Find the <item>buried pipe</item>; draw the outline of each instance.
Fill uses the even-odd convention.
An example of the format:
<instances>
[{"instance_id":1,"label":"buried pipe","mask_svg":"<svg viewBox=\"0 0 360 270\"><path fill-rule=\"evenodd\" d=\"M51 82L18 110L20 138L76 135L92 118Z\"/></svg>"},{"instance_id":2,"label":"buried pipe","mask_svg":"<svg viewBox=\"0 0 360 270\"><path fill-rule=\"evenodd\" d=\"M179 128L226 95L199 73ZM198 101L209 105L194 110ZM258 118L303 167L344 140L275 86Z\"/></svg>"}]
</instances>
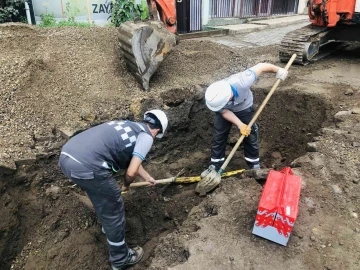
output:
<instances>
[{"instance_id":1,"label":"buried pipe","mask_svg":"<svg viewBox=\"0 0 360 270\"><path fill-rule=\"evenodd\" d=\"M180 177L174 176L176 177L173 177L165 179L155 180L156 181L155 184L164 184L175 183L179 184L190 183L195 183L200 181L201 180L201 176L186 177ZM227 177L232 176L243 173L245 170L246 169L241 169L239 170L238 170L222 173L221 177ZM150 182L136 182L130 184L130 187L153 186L152 185Z\"/></svg>"}]
</instances>

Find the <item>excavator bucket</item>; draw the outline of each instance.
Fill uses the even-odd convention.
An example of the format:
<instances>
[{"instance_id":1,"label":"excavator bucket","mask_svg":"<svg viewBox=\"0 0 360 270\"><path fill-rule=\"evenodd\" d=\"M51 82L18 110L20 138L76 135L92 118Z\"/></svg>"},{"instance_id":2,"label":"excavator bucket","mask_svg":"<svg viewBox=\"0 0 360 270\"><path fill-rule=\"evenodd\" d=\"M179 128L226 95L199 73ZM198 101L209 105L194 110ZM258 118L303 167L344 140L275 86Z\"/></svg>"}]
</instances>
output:
<instances>
[{"instance_id":1,"label":"excavator bucket","mask_svg":"<svg viewBox=\"0 0 360 270\"><path fill-rule=\"evenodd\" d=\"M178 44L178 37L169 31L161 21L136 22L136 23L128 21L120 25L119 30L119 41L121 50L127 66L130 71L145 90L149 90L149 82L151 77L169 53Z\"/></svg>"}]
</instances>

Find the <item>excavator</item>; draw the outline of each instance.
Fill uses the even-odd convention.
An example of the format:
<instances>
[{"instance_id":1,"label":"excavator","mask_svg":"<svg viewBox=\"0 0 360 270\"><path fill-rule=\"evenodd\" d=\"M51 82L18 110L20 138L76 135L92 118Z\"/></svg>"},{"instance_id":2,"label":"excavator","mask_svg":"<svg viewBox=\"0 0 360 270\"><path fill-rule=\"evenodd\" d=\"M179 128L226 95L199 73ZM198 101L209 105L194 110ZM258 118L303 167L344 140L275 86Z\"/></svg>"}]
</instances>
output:
<instances>
[{"instance_id":1,"label":"excavator","mask_svg":"<svg viewBox=\"0 0 360 270\"><path fill-rule=\"evenodd\" d=\"M172 50L179 42L176 23L177 24L175 0L148 0L149 16L150 20L139 22L128 21L120 25L119 30L119 44L127 67L144 89L149 91L149 80L160 65Z\"/></svg>"},{"instance_id":2,"label":"excavator","mask_svg":"<svg viewBox=\"0 0 360 270\"><path fill-rule=\"evenodd\" d=\"M308 0L308 14L311 24L297 30L292 31L285 35L281 43L279 53L279 57L282 62L287 62L294 53L298 55L294 62L298 64L305 65L311 62L318 60L343 46L348 42L356 42L360 41L360 0Z\"/></svg>"}]
</instances>

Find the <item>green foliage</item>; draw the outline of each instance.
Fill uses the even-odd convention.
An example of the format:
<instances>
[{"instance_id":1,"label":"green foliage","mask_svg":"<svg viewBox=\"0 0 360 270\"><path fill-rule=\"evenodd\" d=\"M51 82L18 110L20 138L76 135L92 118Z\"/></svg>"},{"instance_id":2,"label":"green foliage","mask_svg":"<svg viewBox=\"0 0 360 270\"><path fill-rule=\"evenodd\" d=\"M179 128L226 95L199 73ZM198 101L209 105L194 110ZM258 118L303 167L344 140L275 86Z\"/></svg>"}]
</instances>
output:
<instances>
[{"instance_id":1,"label":"green foliage","mask_svg":"<svg viewBox=\"0 0 360 270\"><path fill-rule=\"evenodd\" d=\"M149 18L149 12L148 5L146 0L142 0L140 5L139 5L141 16L141 20L145 20Z\"/></svg>"},{"instance_id":2,"label":"green foliage","mask_svg":"<svg viewBox=\"0 0 360 270\"><path fill-rule=\"evenodd\" d=\"M72 27L70 26L81 27L85 28L88 27L95 26L95 24L94 23L84 22L71 21L67 20L66 22L65 20L63 21L58 22L57 26L60 27Z\"/></svg>"},{"instance_id":3,"label":"green foliage","mask_svg":"<svg viewBox=\"0 0 360 270\"><path fill-rule=\"evenodd\" d=\"M26 16L20 16L19 18L19 22L27 24L28 23L27 18Z\"/></svg>"},{"instance_id":4,"label":"green foliage","mask_svg":"<svg viewBox=\"0 0 360 270\"><path fill-rule=\"evenodd\" d=\"M108 22L104 25L107 27L114 27L115 26L112 22Z\"/></svg>"},{"instance_id":5,"label":"green foliage","mask_svg":"<svg viewBox=\"0 0 360 270\"><path fill-rule=\"evenodd\" d=\"M40 15L41 19L41 21L40 26L43 27L53 27L57 25L56 21L53 14L45 13L47 14L42 14Z\"/></svg>"},{"instance_id":6,"label":"green foliage","mask_svg":"<svg viewBox=\"0 0 360 270\"><path fill-rule=\"evenodd\" d=\"M65 14L68 19L68 23L69 22L75 23L75 19L76 15L81 11L75 6L73 8L70 4L70 2L67 2L66 5L66 10Z\"/></svg>"},{"instance_id":7,"label":"green foliage","mask_svg":"<svg viewBox=\"0 0 360 270\"><path fill-rule=\"evenodd\" d=\"M91 24L87 22L77 22L75 19L76 15L80 12L78 8L76 6L72 7L68 1L66 4L66 10L65 15L67 18L67 20L64 20L57 22L56 21L53 14L49 14L46 10L46 14L42 14L41 17L42 21L40 25L42 27L69 27L73 26L78 27L87 27L94 26L94 23Z\"/></svg>"},{"instance_id":8,"label":"green foliage","mask_svg":"<svg viewBox=\"0 0 360 270\"><path fill-rule=\"evenodd\" d=\"M111 22L117 27L122 23L126 21L135 20L144 20L148 18L148 10L147 1L143 0L141 4L139 5L135 4L133 0L114 0L112 3L111 18Z\"/></svg>"},{"instance_id":9,"label":"green foliage","mask_svg":"<svg viewBox=\"0 0 360 270\"><path fill-rule=\"evenodd\" d=\"M1 2L0 11L0 23L9 22L17 22L22 20L25 13L25 0L7 0Z\"/></svg>"}]
</instances>

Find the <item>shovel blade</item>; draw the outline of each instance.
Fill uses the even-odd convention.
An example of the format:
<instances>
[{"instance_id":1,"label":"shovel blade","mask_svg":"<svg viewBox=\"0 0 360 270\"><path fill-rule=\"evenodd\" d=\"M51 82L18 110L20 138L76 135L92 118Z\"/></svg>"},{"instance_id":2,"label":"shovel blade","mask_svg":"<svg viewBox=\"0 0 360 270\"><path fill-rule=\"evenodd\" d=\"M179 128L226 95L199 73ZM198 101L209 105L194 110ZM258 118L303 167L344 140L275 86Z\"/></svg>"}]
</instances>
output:
<instances>
[{"instance_id":1,"label":"shovel blade","mask_svg":"<svg viewBox=\"0 0 360 270\"><path fill-rule=\"evenodd\" d=\"M210 172L205 176L205 177L200 180L195 189L196 192L199 193L200 196L205 196L206 194L207 193L211 191L219 185L221 181L221 175L217 172L214 170Z\"/></svg>"}]
</instances>

